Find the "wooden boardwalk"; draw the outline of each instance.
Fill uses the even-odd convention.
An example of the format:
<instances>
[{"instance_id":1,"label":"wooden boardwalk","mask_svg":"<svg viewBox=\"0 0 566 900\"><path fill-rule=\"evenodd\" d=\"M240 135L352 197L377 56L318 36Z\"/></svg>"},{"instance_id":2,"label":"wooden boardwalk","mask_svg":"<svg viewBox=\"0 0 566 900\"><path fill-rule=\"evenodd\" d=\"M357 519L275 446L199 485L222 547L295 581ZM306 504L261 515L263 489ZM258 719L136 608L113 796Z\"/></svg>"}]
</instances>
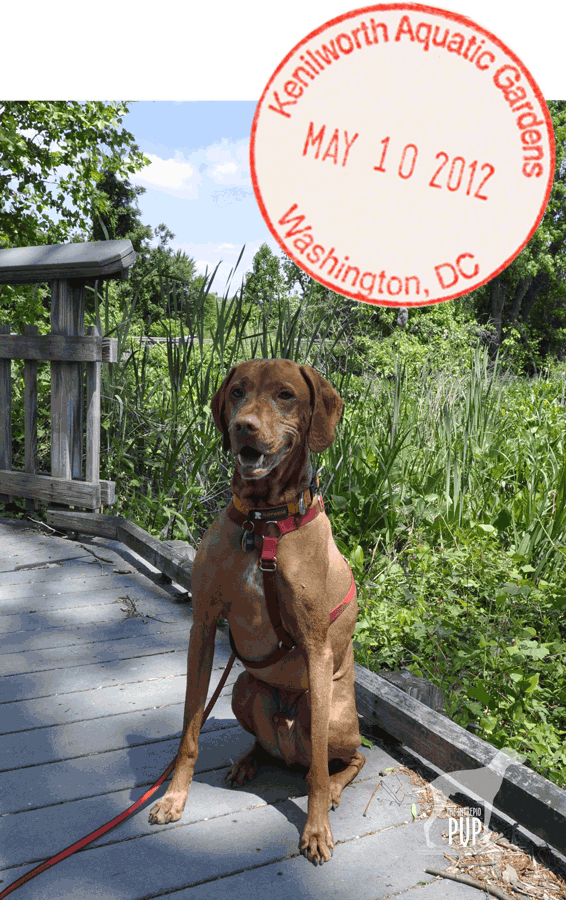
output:
<instances>
[{"instance_id":1,"label":"wooden boardwalk","mask_svg":"<svg viewBox=\"0 0 566 900\"><path fill-rule=\"evenodd\" d=\"M166 587L128 553L119 555L99 538L79 543L46 534L28 524L0 518L0 891L33 867L118 814L144 793L163 771L176 753L182 718L186 657L191 614L187 595ZM181 822L164 826L148 825L148 809L165 790L165 785L142 809L91 846L36 877L11 895L22 900L94 898L121 900L174 896L176 900L273 898L309 898L374 900L395 895L410 900L438 900L479 897L475 888L425 875L425 867L446 868L443 842L427 851L422 821L413 821L411 806L422 799L417 782L388 748L375 744L359 777L344 793L342 805L330 818L337 847L332 862L318 869L298 855L298 843L307 813L304 774L265 766L247 788L227 789L223 780L231 761L250 747L253 739L239 727L230 709L230 686L226 686L201 735L197 772ZM217 683L230 653L226 636L218 632L211 691ZM379 781L383 782L365 817L364 812ZM237 663L228 681L233 682L242 668Z\"/></svg>"}]
</instances>

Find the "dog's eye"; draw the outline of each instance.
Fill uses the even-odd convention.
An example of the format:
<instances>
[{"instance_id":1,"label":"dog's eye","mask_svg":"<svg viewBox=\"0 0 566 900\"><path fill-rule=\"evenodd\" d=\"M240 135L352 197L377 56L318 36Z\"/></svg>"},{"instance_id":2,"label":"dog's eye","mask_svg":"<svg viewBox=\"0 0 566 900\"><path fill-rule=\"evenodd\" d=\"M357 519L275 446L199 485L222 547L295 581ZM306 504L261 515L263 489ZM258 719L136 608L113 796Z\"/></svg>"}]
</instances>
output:
<instances>
[{"instance_id":1,"label":"dog's eye","mask_svg":"<svg viewBox=\"0 0 566 900\"><path fill-rule=\"evenodd\" d=\"M279 398L285 400L294 399L294 395L290 392L286 390L284 390L279 393Z\"/></svg>"},{"instance_id":2,"label":"dog's eye","mask_svg":"<svg viewBox=\"0 0 566 900\"><path fill-rule=\"evenodd\" d=\"M242 397L244 393L242 388L240 387L235 387L231 392L231 396L237 398L238 398Z\"/></svg>"}]
</instances>

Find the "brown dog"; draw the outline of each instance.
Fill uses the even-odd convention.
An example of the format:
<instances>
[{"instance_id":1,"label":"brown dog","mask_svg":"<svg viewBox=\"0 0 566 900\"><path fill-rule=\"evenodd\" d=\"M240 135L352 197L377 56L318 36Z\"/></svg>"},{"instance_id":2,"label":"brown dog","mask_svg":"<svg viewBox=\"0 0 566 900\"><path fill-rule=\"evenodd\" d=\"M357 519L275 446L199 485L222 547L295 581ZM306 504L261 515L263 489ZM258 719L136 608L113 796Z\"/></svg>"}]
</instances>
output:
<instances>
[{"instance_id":1,"label":"brown dog","mask_svg":"<svg viewBox=\"0 0 566 900\"><path fill-rule=\"evenodd\" d=\"M358 610L351 571L334 543L330 525L312 477L308 451L321 452L330 445L344 404L334 388L312 368L286 360L252 360L232 368L212 401L213 417L237 463L232 481L233 501L208 529L197 552L192 573L194 623L190 635L183 732L170 788L150 812L150 822L162 824L181 818L198 755L198 740L213 660L215 629L220 616L228 620L233 647L246 667L234 686L232 704L237 720L257 739L253 748L229 771L227 782L241 784L252 778L267 754L307 766L308 814L299 849L315 865L329 860L334 846L327 810L338 806L343 788L356 776L366 760L357 749L360 743L354 691L354 660L351 640ZM329 775L329 762L333 760L338 771Z\"/></svg>"}]
</instances>

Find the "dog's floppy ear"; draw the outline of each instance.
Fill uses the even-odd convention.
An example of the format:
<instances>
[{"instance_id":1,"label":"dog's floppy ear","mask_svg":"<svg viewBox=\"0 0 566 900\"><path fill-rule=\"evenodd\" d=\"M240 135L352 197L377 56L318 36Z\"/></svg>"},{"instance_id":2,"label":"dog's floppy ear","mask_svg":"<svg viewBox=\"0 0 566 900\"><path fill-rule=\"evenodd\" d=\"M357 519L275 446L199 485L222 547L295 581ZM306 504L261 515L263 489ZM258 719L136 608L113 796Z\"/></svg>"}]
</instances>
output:
<instances>
[{"instance_id":1,"label":"dog's floppy ear","mask_svg":"<svg viewBox=\"0 0 566 900\"><path fill-rule=\"evenodd\" d=\"M232 379L237 367L235 365L229 372L211 401L211 410L215 424L221 432L223 436L223 451L230 451L230 441L227 423L225 417L225 404L228 385Z\"/></svg>"},{"instance_id":2,"label":"dog's floppy ear","mask_svg":"<svg viewBox=\"0 0 566 900\"><path fill-rule=\"evenodd\" d=\"M333 387L315 370L309 366L301 366L300 371L310 387L312 409L311 420L307 436L307 442L311 451L319 453L325 450L334 441L335 433L335 428L340 418L343 407L343 401Z\"/></svg>"}]
</instances>

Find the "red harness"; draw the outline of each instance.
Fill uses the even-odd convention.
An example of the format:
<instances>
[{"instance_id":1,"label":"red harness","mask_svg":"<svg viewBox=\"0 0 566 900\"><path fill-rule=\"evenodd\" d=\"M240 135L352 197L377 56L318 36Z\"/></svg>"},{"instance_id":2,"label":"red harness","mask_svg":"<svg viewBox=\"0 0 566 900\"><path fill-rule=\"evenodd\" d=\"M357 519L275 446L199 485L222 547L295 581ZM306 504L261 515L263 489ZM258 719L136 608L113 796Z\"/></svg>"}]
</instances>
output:
<instances>
[{"instance_id":1,"label":"red harness","mask_svg":"<svg viewBox=\"0 0 566 900\"><path fill-rule=\"evenodd\" d=\"M243 550L250 550L254 548L253 534L263 537L263 543L259 561L259 566L263 574L264 589L268 614L279 644L265 659L258 661L249 661L242 658L236 649L230 630L229 638L232 651L247 668L263 668L279 661L289 652L296 647L296 643L283 627L276 591L275 574L277 567L277 543L281 537L313 521L324 508L322 497L318 494L313 497L315 501L303 515L299 516L295 511L300 508L296 503L274 509L247 509L235 495L227 511L228 517L237 524L243 526L242 545ZM346 596L330 613L330 624L338 617L353 598L356 590L352 572L352 584ZM276 524L279 530L279 535L275 537L263 534L265 524ZM291 509L295 514L289 516Z\"/></svg>"}]
</instances>

